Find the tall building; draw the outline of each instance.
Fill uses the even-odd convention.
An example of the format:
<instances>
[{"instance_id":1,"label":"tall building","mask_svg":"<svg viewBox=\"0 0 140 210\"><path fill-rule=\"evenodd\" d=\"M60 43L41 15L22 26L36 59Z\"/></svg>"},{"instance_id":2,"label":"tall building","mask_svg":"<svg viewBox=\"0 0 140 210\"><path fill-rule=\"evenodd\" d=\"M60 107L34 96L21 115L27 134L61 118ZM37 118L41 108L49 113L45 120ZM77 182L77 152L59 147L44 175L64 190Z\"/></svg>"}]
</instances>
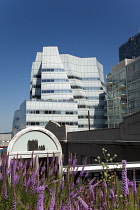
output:
<instances>
[{"instance_id":1,"label":"tall building","mask_svg":"<svg viewBox=\"0 0 140 210\"><path fill-rule=\"evenodd\" d=\"M117 64L112 67L112 73L109 73L106 78L106 83L105 85L107 89L106 102L107 100L107 120L108 128L110 128L119 127L119 123L122 122L124 117L127 116L128 112L127 96L126 77L126 65L132 60L130 59L126 59Z\"/></svg>"},{"instance_id":2,"label":"tall building","mask_svg":"<svg viewBox=\"0 0 140 210\"><path fill-rule=\"evenodd\" d=\"M123 123L123 118L129 115L137 112L140 111L140 57L139 57L135 59L125 59L112 67L112 73L109 73L106 78L106 83L105 85L107 89L106 99L107 103L107 111L106 116L107 114L107 120L108 128L120 127L118 126L122 121Z\"/></svg>"},{"instance_id":3,"label":"tall building","mask_svg":"<svg viewBox=\"0 0 140 210\"><path fill-rule=\"evenodd\" d=\"M134 36L129 38L128 41L123 44L119 47L119 61L121 61L125 59L125 58L129 59L133 59L139 57L140 55L140 33L139 33Z\"/></svg>"},{"instance_id":4,"label":"tall building","mask_svg":"<svg viewBox=\"0 0 140 210\"><path fill-rule=\"evenodd\" d=\"M15 112L13 123L13 134L16 134L20 130L26 127L34 125L45 127L47 123L51 120L55 121L61 125L65 124L68 125L69 131L80 130L84 130L89 128L101 128L105 127L104 106L104 85L103 66L99 63L95 57L91 58L81 58L66 54L59 54L58 47L43 47L43 51L37 53L35 61L32 65L31 75L30 90L30 99L25 101L21 104L20 109Z\"/></svg>"},{"instance_id":5,"label":"tall building","mask_svg":"<svg viewBox=\"0 0 140 210\"><path fill-rule=\"evenodd\" d=\"M130 63L126 66L126 73L127 81L128 97L128 102L129 114L132 114L137 112L140 111L140 57L139 57L135 59Z\"/></svg>"}]
</instances>

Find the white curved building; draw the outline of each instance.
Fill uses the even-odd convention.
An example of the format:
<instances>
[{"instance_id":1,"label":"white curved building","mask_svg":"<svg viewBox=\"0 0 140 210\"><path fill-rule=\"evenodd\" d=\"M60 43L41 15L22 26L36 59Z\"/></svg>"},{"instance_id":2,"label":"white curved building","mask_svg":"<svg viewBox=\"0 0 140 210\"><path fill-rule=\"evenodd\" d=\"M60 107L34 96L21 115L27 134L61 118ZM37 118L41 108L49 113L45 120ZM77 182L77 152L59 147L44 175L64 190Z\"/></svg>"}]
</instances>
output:
<instances>
[{"instance_id":1,"label":"white curved building","mask_svg":"<svg viewBox=\"0 0 140 210\"><path fill-rule=\"evenodd\" d=\"M26 127L30 126L35 125L43 127L51 120L59 123L60 125L67 124L69 131L83 130L88 129L90 123L90 128L102 128L105 126L104 107L104 90L103 83L104 85L103 67L97 60L95 57L91 58L81 58L66 54L59 54L58 47L43 47L43 52L38 52L35 61L32 65L31 75L30 92L30 100L27 100L22 103L19 110L15 112L13 124L13 134L15 134L20 130Z\"/></svg>"}]
</instances>

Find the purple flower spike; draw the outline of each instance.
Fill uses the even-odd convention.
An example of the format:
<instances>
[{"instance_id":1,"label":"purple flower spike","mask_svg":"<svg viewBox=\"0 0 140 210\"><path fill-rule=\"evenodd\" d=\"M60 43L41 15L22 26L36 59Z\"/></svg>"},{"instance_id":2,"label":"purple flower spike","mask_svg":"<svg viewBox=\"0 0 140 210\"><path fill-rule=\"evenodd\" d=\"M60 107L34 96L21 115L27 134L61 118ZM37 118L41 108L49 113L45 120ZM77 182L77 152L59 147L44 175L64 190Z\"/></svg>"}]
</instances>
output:
<instances>
[{"instance_id":1,"label":"purple flower spike","mask_svg":"<svg viewBox=\"0 0 140 210\"><path fill-rule=\"evenodd\" d=\"M68 160L68 164L71 165L72 163L72 154L70 154Z\"/></svg>"},{"instance_id":2,"label":"purple flower spike","mask_svg":"<svg viewBox=\"0 0 140 210\"><path fill-rule=\"evenodd\" d=\"M101 189L100 194L100 196L103 197L103 193Z\"/></svg>"},{"instance_id":3,"label":"purple flower spike","mask_svg":"<svg viewBox=\"0 0 140 210\"><path fill-rule=\"evenodd\" d=\"M123 202L125 207L127 202L126 199L126 198L129 192L128 189L128 184L127 173L126 164L127 164L126 160L122 160L122 184L123 198Z\"/></svg>"},{"instance_id":4,"label":"purple flower spike","mask_svg":"<svg viewBox=\"0 0 140 210\"><path fill-rule=\"evenodd\" d=\"M72 163L73 168L75 168L77 163L77 159L74 159L73 161L73 165Z\"/></svg>"},{"instance_id":5,"label":"purple flower spike","mask_svg":"<svg viewBox=\"0 0 140 210\"><path fill-rule=\"evenodd\" d=\"M46 167L44 166L42 167L41 168L41 172L43 173L46 169Z\"/></svg>"},{"instance_id":6,"label":"purple flower spike","mask_svg":"<svg viewBox=\"0 0 140 210\"><path fill-rule=\"evenodd\" d=\"M78 177L76 181L76 184L79 184L80 180L80 177Z\"/></svg>"},{"instance_id":7,"label":"purple flower spike","mask_svg":"<svg viewBox=\"0 0 140 210\"><path fill-rule=\"evenodd\" d=\"M85 166L83 165L82 169L79 176L82 176L83 175Z\"/></svg>"},{"instance_id":8,"label":"purple flower spike","mask_svg":"<svg viewBox=\"0 0 140 210\"><path fill-rule=\"evenodd\" d=\"M137 192L136 187L136 183L135 170L133 172L133 189L135 196Z\"/></svg>"},{"instance_id":9,"label":"purple flower spike","mask_svg":"<svg viewBox=\"0 0 140 210\"><path fill-rule=\"evenodd\" d=\"M38 195L37 202L37 210L44 210L44 188L45 190L44 186L41 186L36 189Z\"/></svg>"},{"instance_id":10,"label":"purple flower spike","mask_svg":"<svg viewBox=\"0 0 140 210\"><path fill-rule=\"evenodd\" d=\"M51 193L51 199L50 206L50 210L54 210L55 204L55 195L56 191L55 188L51 191L50 195Z\"/></svg>"},{"instance_id":11,"label":"purple flower spike","mask_svg":"<svg viewBox=\"0 0 140 210\"><path fill-rule=\"evenodd\" d=\"M8 199L7 188L6 184L6 180L4 180L3 187L3 194L5 199Z\"/></svg>"},{"instance_id":12,"label":"purple flower spike","mask_svg":"<svg viewBox=\"0 0 140 210\"><path fill-rule=\"evenodd\" d=\"M114 192L111 188L110 190L110 194L109 197L110 199L114 199L115 197Z\"/></svg>"},{"instance_id":13,"label":"purple flower spike","mask_svg":"<svg viewBox=\"0 0 140 210\"><path fill-rule=\"evenodd\" d=\"M89 174L88 170L85 175L85 178L87 178Z\"/></svg>"},{"instance_id":14,"label":"purple flower spike","mask_svg":"<svg viewBox=\"0 0 140 210\"><path fill-rule=\"evenodd\" d=\"M79 196L78 199L81 205L87 210L89 209L88 206L84 200Z\"/></svg>"}]
</instances>

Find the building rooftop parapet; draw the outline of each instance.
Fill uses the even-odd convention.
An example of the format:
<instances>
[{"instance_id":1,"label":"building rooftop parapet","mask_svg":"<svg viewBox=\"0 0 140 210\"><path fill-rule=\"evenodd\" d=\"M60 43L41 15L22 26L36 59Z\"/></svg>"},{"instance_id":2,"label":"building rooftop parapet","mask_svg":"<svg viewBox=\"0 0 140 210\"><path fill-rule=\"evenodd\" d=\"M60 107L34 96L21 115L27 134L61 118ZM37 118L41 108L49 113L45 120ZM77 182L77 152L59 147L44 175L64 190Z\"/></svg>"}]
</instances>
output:
<instances>
[{"instance_id":1,"label":"building rooftop parapet","mask_svg":"<svg viewBox=\"0 0 140 210\"><path fill-rule=\"evenodd\" d=\"M104 140L91 140L85 139L87 140L70 140L64 141L62 142L69 143L77 143L88 144L86 143L91 144L113 144L117 145L115 144L120 145L135 145L140 144L140 140L110 140L112 139Z\"/></svg>"}]
</instances>

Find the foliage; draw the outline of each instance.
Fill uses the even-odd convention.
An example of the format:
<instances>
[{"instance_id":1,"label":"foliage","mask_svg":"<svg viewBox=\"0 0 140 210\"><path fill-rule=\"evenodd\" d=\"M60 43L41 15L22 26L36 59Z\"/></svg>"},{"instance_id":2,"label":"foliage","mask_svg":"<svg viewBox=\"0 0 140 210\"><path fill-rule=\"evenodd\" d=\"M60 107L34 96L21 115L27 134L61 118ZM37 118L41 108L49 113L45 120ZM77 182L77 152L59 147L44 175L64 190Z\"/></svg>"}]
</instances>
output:
<instances>
[{"instance_id":1,"label":"foliage","mask_svg":"<svg viewBox=\"0 0 140 210\"><path fill-rule=\"evenodd\" d=\"M82 210L87 209L92 210L106 210L121 209L128 210L139 209L139 198L140 192L139 187L136 186L135 170L133 173L133 181L130 182L127 178L126 161L122 160L122 182L118 180L115 171L110 171L108 165L110 161L112 162L116 155L112 158L110 158L110 154L103 148L103 153L106 158L106 162L101 162L100 157L97 157L98 162L101 163L103 168L100 181L94 178L90 180L87 173L84 170L86 162L84 165L80 174L76 165L77 161L75 156L73 160L71 155L69 155L68 166L64 169L62 177L60 176L59 169L59 165L57 160L54 156L51 160L47 156L45 162L41 162L39 168L32 156L29 162L17 157L11 161L8 167L8 157L6 153L3 153L2 158L2 172L0 175L0 209L7 210L60 210Z\"/></svg>"}]
</instances>

